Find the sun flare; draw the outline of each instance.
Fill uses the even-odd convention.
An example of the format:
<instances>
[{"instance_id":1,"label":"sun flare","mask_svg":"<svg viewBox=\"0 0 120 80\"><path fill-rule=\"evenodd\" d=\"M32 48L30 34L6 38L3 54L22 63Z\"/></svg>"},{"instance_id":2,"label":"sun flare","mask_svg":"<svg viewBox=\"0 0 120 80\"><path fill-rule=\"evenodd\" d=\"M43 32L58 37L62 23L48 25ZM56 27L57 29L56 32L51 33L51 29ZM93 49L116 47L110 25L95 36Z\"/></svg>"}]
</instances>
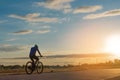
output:
<instances>
[{"instance_id":1,"label":"sun flare","mask_svg":"<svg viewBox=\"0 0 120 80\"><path fill-rule=\"evenodd\" d=\"M120 35L113 35L109 36L106 40L105 45L105 51L113 54L117 56L120 56Z\"/></svg>"}]
</instances>

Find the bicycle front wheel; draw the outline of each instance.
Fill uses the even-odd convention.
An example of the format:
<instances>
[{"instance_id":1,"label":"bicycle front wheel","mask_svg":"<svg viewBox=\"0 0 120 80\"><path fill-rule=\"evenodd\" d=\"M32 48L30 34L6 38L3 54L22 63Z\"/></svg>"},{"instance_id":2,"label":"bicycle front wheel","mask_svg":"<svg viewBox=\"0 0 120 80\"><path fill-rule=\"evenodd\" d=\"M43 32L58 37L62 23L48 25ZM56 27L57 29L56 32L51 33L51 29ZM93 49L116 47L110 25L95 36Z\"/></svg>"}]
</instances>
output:
<instances>
[{"instance_id":1,"label":"bicycle front wheel","mask_svg":"<svg viewBox=\"0 0 120 80\"><path fill-rule=\"evenodd\" d=\"M43 63L39 61L37 64L37 73L39 73L39 74L43 72Z\"/></svg>"},{"instance_id":2,"label":"bicycle front wheel","mask_svg":"<svg viewBox=\"0 0 120 80\"><path fill-rule=\"evenodd\" d=\"M27 74L32 74L33 70L32 66L32 62L30 61L29 61L26 63L25 70Z\"/></svg>"}]
</instances>

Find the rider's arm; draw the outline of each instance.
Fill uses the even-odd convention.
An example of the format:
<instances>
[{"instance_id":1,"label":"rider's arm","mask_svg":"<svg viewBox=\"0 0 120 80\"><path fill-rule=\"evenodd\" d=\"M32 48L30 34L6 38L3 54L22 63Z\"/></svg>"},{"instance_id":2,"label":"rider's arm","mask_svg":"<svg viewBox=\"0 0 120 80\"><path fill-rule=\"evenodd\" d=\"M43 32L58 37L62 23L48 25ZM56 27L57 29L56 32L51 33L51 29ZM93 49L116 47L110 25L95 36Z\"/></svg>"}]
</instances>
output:
<instances>
[{"instance_id":1,"label":"rider's arm","mask_svg":"<svg viewBox=\"0 0 120 80\"><path fill-rule=\"evenodd\" d=\"M41 57L43 56L41 54L38 48L37 50L38 52Z\"/></svg>"}]
</instances>

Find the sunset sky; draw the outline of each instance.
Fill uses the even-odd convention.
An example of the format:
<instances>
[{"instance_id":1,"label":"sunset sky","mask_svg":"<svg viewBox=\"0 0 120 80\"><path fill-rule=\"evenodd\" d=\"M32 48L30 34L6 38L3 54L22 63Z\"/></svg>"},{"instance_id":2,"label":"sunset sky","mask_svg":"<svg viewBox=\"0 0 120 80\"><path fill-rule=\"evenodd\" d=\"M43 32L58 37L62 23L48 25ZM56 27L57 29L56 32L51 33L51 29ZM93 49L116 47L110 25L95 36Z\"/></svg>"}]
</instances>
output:
<instances>
[{"instance_id":1,"label":"sunset sky","mask_svg":"<svg viewBox=\"0 0 120 80\"><path fill-rule=\"evenodd\" d=\"M19 0L0 0L0 58L19 57L21 57L28 56L30 48L31 47L35 45L33 44L38 44L40 50L43 55L57 55L70 54L91 53L101 53L114 52L118 53L120 49L120 42L119 44L120 38L120 0L23 0L25 1ZM114 46L112 47L108 47L110 46ZM114 48L116 49L112 50ZM117 47L115 46L118 45Z\"/></svg>"}]
</instances>

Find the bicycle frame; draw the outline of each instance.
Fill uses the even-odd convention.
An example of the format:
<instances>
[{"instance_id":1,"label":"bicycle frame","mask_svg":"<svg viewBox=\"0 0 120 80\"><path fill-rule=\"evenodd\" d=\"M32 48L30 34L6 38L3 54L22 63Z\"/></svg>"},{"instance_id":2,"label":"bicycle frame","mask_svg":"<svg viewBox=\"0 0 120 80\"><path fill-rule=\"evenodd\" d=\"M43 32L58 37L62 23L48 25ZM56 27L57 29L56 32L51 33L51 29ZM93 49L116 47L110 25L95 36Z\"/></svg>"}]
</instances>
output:
<instances>
[{"instance_id":1,"label":"bicycle frame","mask_svg":"<svg viewBox=\"0 0 120 80\"><path fill-rule=\"evenodd\" d=\"M34 62L34 66L32 62L33 61L29 61L26 63L25 70L27 74L32 74L33 72L33 71L37 70L37 73L42 73L43 71L43 63L38 60L35 64ZM29 64L30 64L30 65L29 66Z\"/></svg>"}]
</instances>

